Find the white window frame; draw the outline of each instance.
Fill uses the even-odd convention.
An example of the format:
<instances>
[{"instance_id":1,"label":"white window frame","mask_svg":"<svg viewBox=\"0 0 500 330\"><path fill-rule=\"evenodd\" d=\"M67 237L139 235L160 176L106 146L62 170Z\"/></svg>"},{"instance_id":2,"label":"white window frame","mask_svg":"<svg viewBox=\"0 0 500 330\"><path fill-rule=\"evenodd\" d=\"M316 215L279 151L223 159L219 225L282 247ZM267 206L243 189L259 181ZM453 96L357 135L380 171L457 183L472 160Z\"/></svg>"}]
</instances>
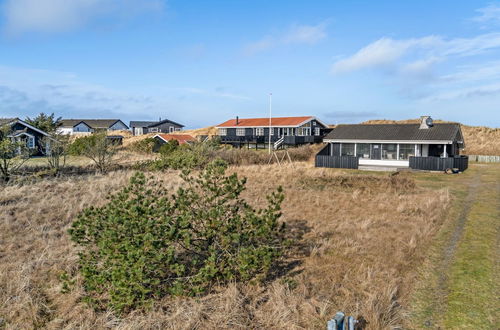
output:
<instances>
[{"instance_id":1,"label":"white window frame","mask_svg":"<svg viewBox=\"0 0 500 330\"><path fill-rule=\"evenodd\" d=\"M30 135L27 135L28 139L27 140L27 147L30 149L34 149L36 148L35 137Z\"/></svg>"},{"instance_id":2,"label":"white window frame","mask_svg":"<svg viewBox=\"0 0 500 330\"><path fill-rule=\"evenodd\" d=\"M218 131L219 136L226 136L227 134L227 128L219 128Z\"/></svg>"},{"instance_id":3,"label":"white window frame","mask_svg":"<svg viewBox=\"0 0 500 330\"><path fill-rule=\"evenodd\" d=\"M255 130L255 135L258 136L264 136L265 131L263 127L257 127Z\"/></svg>"},{"instance_id":4,"label":"white window frame","mask_svg":"<svg viewBox=\"0 0 500 330\"><path fill-rule=\"evenodd\" d=\"M181 131L181 128L175 128L175 131Z\"/></svg>"},{"instance_id":5,"label":"white window frame","mask_svg":"<svg viewBox=\"0 0 500 330\"><path fill-rule=\"evenodd\" d=\"M158 127L153 127L155 128L149 128L149 132L151 133L155 133L159 132Z\"/></svg>"},{"instance_id":6,"label":"white window frame","mask_svg":"<svg viewBox=\"0 0 500 330\"><path fill-rule=\"evenodd\" d=\"M321 135L321 128L319 127L315 127L314 134L314 135L319 136Z\"/></svg>"},{"instance_id":7,"label":"white window frame","mask_svg":"<svg viewBox=\"0 0 500 330\"><path fill-rule=\"evenodd\" d=\"M246 134L246 129L244 128L236 128L236 136L245 136Z\"/></svg>"},{"instance_id":8,"label":"white window frame","mask_svg":"<svg viewBox=\"0 0 500 330\"><path fill-rule=\"evenodd\" d=\"M175 131L175 127L171 126L169 126L169 133L173 133Z\"/></svg>"}]
</instances>

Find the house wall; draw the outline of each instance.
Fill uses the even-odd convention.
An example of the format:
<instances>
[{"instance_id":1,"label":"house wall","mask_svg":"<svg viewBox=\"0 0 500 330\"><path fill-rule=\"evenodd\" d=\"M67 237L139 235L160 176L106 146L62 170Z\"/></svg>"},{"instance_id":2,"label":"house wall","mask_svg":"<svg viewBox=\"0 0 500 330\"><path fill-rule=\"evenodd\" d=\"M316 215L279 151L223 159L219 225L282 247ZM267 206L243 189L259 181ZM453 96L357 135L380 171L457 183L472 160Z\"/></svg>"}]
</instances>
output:
<instances>
[{"instance_id":1,"label":"house wall","mask_svg":"<svg viewBox=\"0 0 500 330\"><path fill-rule=\"evenodd\" d=\"M73 128L71 127L61 127L57 129L57 133L65 135L71 135L73 132Z\"/></svg>"},{"instance_id":2,"label":"house wall","mask_svg":"<svg viewBox=\"0 0 500 330\"><path fill-rule=\"evenodd\" d=\"M93 131L93 129L88 126L84 123L83 122L73 127L73 133L80 133L80 132L84 133L88 133Z\"/></svg>"},{"instance_id":3,"label":"house wall","mask_svg":"<svg viewBox=\"0 0 500 330\"><path fill-rule=\"evenodd\" d=\"M281 136L285 135L289 135L298 136L298 127L271 127L274 136L282 135ZM306 127L310 128L310 135L308 136L313 136L315 132L315 128L318 127L322 130L320 134L324 134L324 130L326 127L315 120L313 120L308 122L301 126L301 128ZM249 128L245 128L245 136L252 136L256 135L256 127ZM226 128L226 136L236 136L236 128ZM263 127L264 131L263 136L269 136L269 127ZM293 129L293 133L289 134L288 133L287 129Z\"/></svg>"},{"instance_id":4,"label":"house wall","mask_svg":"<svg viewBox=\"0 0 500 330\"><path fill-rule=\"evenodd\" d=\"M117 122L111 126L108 130L127 130L128 128L125 124L120 121Z\"/></svg>"},{"instance_id":5,"label":"house wall","mask_svg":"<svg viewBox=\"0 0 500 330\"><path fill-rule=\"evenodd\" d=\"M359 165L383 165L390 166L409 167L409 160L397 159L381 159L381 150L383 144L377 143L370 143L370 159L362 158L359 159ZM443 144L416 144L416 151L415 156L427 157L432 156L437 157L441 155L443 150ZM342 143L329 143L330 146L328 151L330 156L341 156L342 152ZM459 155L458 145L448 144L446 148L448 157L449 156ZM378 146L379 152L374 153L374 146ZM373 158L375 154L378 158ZM396 156L399 157L399 152Z\"/></svg>"},{"instance_id":6,"label":"house wall","mask_svg":"<svg viewBox=\"0 0 500 330\"><path fill-rule=\"evenodd\" d=\"M176 131L176 129L179 130L183 129L181 128L183 127L170 122L166 122L160 125L156 125L148 128L148 130L151 134L153 132L164 133L171 133Z\"/></svg>"}]
</instances>

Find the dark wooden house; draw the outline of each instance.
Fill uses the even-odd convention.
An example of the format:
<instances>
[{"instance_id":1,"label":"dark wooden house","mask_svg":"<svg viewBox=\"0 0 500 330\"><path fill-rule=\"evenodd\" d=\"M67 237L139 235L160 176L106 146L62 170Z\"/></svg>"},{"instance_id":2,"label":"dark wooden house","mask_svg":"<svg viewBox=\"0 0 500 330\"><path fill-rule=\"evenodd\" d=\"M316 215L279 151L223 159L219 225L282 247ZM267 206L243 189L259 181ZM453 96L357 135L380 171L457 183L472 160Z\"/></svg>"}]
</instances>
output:
<instances>
[{"instance_id":1,"label":"dark wooden house","mask_svg":"<svg viewBox=\"0 0 500 330\"><path fill-rule=\"evenodd\" d=\"M464 148L464 141L460 126L456 123L444 123L434 124L430 116L422 116L420 124L373 124L339 125L323 139L326 145L316 156L316 167L355 168L362 166L377 166L431 170L443 170L456 168L462 171L468 167L468 160L466 156L460 156L460 150Z\"/></svg>"},{"instance_id":2,"label":"dark wooden house","mask_svg":"<svg viewBox=\"0 0 500 330\"><path fill-rule=\"evenodd\" d=\"M276 149L282 146L295 146L303 144L317 143L321 142L323 138L330 130L328 126L313 116L304 116L300 117L283 117L263 118L255 118L241 119L237 117L216 126L221 143L239 147L245 146L258 148L260 144L263 147L271 142Z\"/></svg>"},{"instance_id":3,"label":"dark wooden house","mask_svg":"<svg viewBox=\"0 0 500 330\"><path fill-rule=\"evenodd\" d=\"M0 118L0 127L3 128L7 127L7 133L9 138L18 142L24 143L29 150L31 155L42 155L50 148L50 144L53 140L49 135L49 134L29 124L24 121L17 118Z\"/></svg>"},{"instance_id":4,"label":"dark wooden house","mask_svg":"<svg viewBox=\"0 0 500 330\"><path fill-rule=\"evenodd\" d=\"M130 121L130 127L132 131L133 135L141 135L151 133L172 133L180 131L185 126L170 120L166 119L165 120L155 121Z\"/></svg>"}]
</instances>

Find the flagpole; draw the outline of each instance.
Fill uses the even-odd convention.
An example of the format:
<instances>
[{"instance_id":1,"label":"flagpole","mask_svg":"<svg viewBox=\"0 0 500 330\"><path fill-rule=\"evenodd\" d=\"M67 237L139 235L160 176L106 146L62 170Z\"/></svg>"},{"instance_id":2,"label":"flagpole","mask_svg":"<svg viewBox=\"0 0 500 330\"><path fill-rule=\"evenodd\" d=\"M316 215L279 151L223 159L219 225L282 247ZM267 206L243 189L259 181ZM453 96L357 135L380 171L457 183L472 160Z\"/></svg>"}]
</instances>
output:
<instances>
[{"instance_id":1,"label":"flagpole","mask_svg":"<svg viewBox=\"0 0 500 330\"><path fill-rule=\"evenodd\" d=\"M271 138L272 120L272 93L270 93L269 96L269 154L271 154Z\"/></svg>"}]
</instances>

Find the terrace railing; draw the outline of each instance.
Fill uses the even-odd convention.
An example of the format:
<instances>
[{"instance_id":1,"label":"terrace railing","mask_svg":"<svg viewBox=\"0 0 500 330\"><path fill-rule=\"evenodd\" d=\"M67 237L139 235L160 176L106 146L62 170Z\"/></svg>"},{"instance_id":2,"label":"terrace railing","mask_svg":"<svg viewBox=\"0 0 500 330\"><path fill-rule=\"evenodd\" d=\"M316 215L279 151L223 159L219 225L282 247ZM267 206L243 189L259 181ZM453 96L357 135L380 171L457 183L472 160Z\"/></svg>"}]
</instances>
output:
<instances>
[{"instance_id":1,"label":"terrace railing","mask_svg":"<svg viewBox=\"0 0 500 330\"><path fill-rule=\"evenodd\" d=\"M273 135L271 138L271 142L274 143L283 138L283 145L297 145L311 143L318 143L322 142L322 136L282 136ZM249 135L245 136L219 136L222 143L269 143L269 136L262 136Z\"/></svg>"},{"instance_id":2,"label":"terrace railing","mask_svg":"<svg viewBox=\"0 0 500 330\"><path fill-rule=\"evenodd\" d=\"M329 147L328 143L315 157L315 166L318 167L335 168L358 169L359 165L359 158L354 156L333 156L329 155Z\"/></svg>"},{"instance_id":3,"label":"terrace railing","mask_svg":"<svg viewBox=\"0 0 500 330\"><path fill-rule=\"evenodd\" d=\"M468 167L468 156L461 155L463 156L456 156L441 158L443 157L415 157L413 156L409 158L409 167L413 169L425 170L436 171L444 171L448 169L457 169L461 172L465 171Z\"/></svg>"}]
</instances>

